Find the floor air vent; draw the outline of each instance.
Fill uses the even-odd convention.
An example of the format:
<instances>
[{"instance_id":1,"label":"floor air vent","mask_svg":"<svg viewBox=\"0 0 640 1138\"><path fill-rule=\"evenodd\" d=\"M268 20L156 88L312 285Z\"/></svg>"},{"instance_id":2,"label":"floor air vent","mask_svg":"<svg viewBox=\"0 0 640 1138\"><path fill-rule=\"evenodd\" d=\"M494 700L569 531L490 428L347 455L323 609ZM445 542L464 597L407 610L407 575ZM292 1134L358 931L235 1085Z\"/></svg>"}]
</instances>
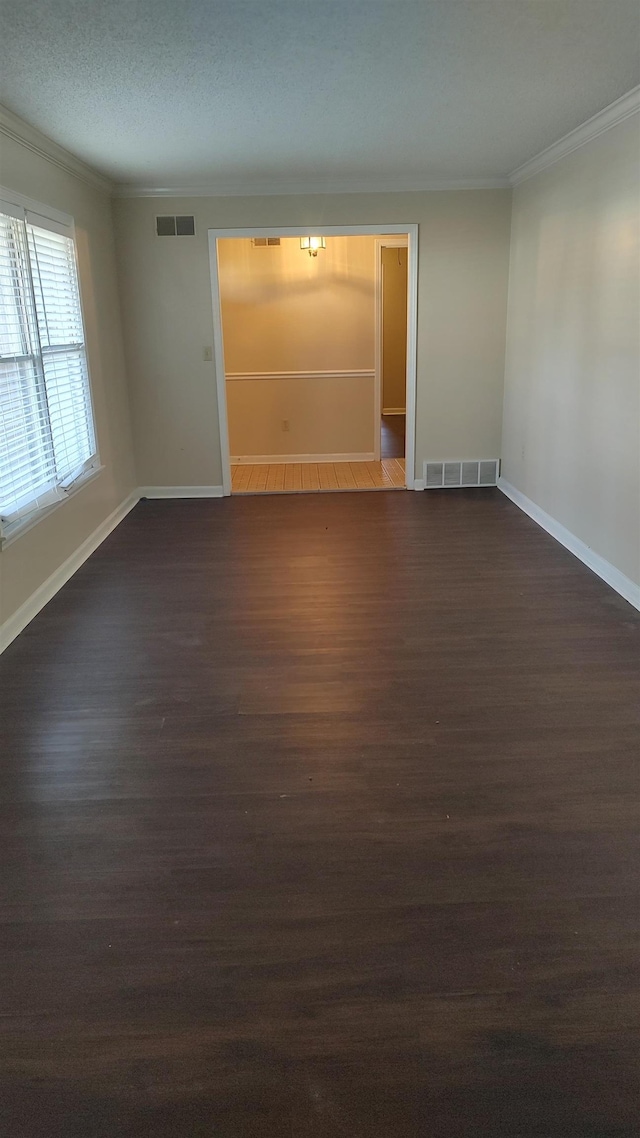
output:
<instances>
[{"instance_id":1,"label":"floor air vent","mask_svg":"<svg viewBox=\"0 0 640 1138\"><path fill-rule=\"evenodd\" d=\"M424 462L424 480L426 489L471 487L496 485L499 473L499 460L464 460L466 461Z\"/></svg>"}]
</instances>

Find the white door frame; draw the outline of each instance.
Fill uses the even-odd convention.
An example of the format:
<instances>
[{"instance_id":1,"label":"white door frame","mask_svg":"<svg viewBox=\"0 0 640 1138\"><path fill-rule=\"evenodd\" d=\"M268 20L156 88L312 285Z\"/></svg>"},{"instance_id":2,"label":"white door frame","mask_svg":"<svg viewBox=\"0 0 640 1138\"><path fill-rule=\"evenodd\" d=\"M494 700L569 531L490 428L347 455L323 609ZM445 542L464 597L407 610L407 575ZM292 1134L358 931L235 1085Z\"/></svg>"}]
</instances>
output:
<instances>
[{"instance_id":1,"label":"white door frame","mask_svg":"<svg viewBox=\"0 0 640 1138\"><path fill-rule=\"evenodd\" d=\"M408 277L406 427L405 460L407 489L415 489L415 435L417 336L418 227L417 223L404 224L325 226L260 227L209 229L208 233L212 302L214 359L215 363L223 489L223 496L231 495L231 478L223 336L217 242L221 239L280 236L285 237L302 237L312 231L314 235L327 237L368 235L377 236L405 235L408 246Z\"/></svg>"},{"instance_id":2,"label":"white door frame","mask_svg":"<svg viewBox=\"0 0 640 1138\"><path fill-rule=\"evenodd\" d=\"M375 456L379 461L381 450L382 387L383 316L382 308L383 304L382 283L383 279L382 252L383 248L408 248L409 240L406 234L376 237L374 242L375 248L375 355L374 367L375 371L375 396L374 400L377 429L375 444ZM409 313L410 309L409 288L409 266L408 264L407 319L407 387L409 380ZM405 427L408 433L408 417Z\"/></svg>"}]
</instances>

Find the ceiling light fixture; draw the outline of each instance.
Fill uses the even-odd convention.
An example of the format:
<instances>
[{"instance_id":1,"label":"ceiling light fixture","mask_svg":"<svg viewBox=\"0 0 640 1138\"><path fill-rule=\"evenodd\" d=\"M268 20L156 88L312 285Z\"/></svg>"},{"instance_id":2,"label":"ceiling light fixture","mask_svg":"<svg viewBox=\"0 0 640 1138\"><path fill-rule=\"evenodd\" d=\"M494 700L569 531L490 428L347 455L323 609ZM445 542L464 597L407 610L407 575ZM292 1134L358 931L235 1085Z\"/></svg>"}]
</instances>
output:
<instances>
[{"instance_id":1,"label":"ceiling light fixture","mask_svg":"<svg viewBox=\"0 0 640 1138\"><path fill-rule=\"evenodd\" d=\"M300 237L300 246L302 250L307 250L310 256L316 257L319 249L326 249L326 241L325 237L313 236Z\"/></svg>"}]
</instances>

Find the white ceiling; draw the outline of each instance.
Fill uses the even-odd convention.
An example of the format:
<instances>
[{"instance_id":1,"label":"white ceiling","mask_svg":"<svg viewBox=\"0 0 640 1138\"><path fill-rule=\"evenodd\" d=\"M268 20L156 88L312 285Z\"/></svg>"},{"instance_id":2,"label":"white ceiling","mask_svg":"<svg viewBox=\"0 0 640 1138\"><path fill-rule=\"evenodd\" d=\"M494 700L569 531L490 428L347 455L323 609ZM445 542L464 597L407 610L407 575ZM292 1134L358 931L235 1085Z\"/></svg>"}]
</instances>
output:
<instances>
[{"instance_id":1,"label":"white ceiling","mask_svg":"<svg viewBox=\"0 0 640 1138\"><path fill-rule=\"evenodd\" d=\"M213 186L225 191L414 188L439 180L501 178L640 82L640 5L635 0L248 0L2 0L0 101L64 147L116 181L151 186Z\"/></svg>"}]
</instances>

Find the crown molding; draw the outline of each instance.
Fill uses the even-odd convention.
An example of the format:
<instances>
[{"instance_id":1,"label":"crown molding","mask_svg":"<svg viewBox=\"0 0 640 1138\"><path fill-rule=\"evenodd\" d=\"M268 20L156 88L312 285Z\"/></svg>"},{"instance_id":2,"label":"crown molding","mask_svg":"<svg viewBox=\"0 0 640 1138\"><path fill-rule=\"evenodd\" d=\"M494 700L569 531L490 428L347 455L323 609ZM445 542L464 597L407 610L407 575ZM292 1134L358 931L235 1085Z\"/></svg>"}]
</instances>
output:
<instances>
[{"instance_id":1,"label":"crown molding","mask_svg":"<svg viewBox=\"0 0 640 1138\"><path fill-rule=\"evenodd\" d=\"M108 194L113 193L113 183L74 155L56 143L30 124L0 104L0 134L12 139L59 168Z\"/></svg>"},{"instance_id":2,"label":"crown molding","mask_svg":"<svg viewBox=\"0 0 640 1138\"><path fill-rule=\"evenodd\" d=\"M238 197L304 195L315 196L333 194L409 193L413 192L494 189L507 189L511 186L507 177L492 178L422 179L416 178L394 179L358 180L338 179L326 182L226 182L222 181L196 185L180 184L169 186L154 186L131 184L116 184L113 191L114 196L122 198L152 197L159 198Z\"/></svg>"},{"instance_id":3,"label":"crown molding","mask_svg":"<svg viewBox=\"0 0 640 1138\"><path fill-rule=\"evenodd\" d=\"M222 180L198 184L178 184L159 186L131 183L114 183L5 107L0 104L0 133L15 140L44 159L106 193L122 198L185 198L322 195L350 194L403 193L508 189L534 176L640 110L640 89L639 85L504 177L435 178L415 176L369 179L340 178L324 180L263 181Z\"/></svg>"},{"instance_id":4,"label":"crown molding","mask_svg":"<svg viewBox=\"0 0 640 1138\"><path fill-rule=\"evenodd\" d=\"M622 122L640 110L640 86L637 86L585 122L513 171L509 177L509 184L514 187L549 167L606 131Z\"/></svg>"}]
</instances>

